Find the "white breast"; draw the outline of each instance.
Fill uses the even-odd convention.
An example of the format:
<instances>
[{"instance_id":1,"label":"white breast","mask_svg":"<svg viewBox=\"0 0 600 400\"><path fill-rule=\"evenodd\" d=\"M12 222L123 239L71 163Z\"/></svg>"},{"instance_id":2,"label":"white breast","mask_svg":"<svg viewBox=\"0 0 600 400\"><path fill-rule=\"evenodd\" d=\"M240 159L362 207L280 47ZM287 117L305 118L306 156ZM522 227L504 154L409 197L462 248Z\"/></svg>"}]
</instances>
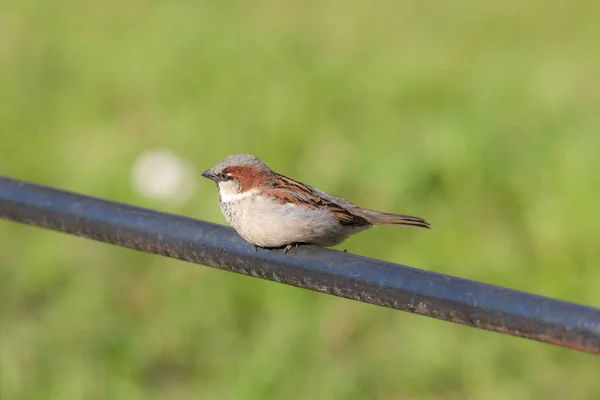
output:
<instances>
[{"instance_id":1,"label":"white breast","mask_svg":"<svg viewBox=\"0 0 600 400\"><path fill-rule=\"evenodd\" d=\"M342 225L337 221L332 213L324 209L315 209L300 205L289 204L281 204L255 192L238 194L226 193L221 193L221 209L226 218L239 234L252 244L263 247L279 247L294 243L313 243L328 246L338 244L355 231L351 228Z\"/></svg>"}]
</instances>

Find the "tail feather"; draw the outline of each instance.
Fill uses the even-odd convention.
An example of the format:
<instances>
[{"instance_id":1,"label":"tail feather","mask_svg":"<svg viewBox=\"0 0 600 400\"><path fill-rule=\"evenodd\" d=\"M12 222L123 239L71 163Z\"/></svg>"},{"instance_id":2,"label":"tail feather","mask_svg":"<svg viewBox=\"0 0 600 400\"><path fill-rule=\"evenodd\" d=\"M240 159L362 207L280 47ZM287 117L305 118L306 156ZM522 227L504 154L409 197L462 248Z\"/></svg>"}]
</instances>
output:
<instances>
[{"instance_id":1,"label":"tail feather","mask_svg":"<svg viewBox=\"0 0 600 400\"><path fill-rule=\"evenodd\" d=\"M405 215L386 213L376 211L372 210L362 210L361 216L365 218L373 225L405 225L418 227L430 229L430 224L426 220L422 218Z\"/></svg>"}]
</instances>

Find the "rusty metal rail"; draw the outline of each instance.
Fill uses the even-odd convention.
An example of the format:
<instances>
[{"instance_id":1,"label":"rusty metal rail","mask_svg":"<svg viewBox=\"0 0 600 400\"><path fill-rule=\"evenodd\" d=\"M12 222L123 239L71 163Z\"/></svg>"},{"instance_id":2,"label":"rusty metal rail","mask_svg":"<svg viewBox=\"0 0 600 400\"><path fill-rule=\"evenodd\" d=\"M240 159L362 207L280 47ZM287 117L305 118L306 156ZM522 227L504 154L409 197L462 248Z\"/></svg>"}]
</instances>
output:
<instances>
[{"instance_id":1,"label":"rusty metal rail","mask_svg":"<svg viewBox=\"0 0 600 400\"><path fill-rule=\"evenodd\" d=\"M63 232L150 253L162 255L320 292L396 309L479 328L536 340L600 355L600 309L585 306L405 266L313 246L302 246L283 254L281 250L264 250L254 251L252 246L239 237L231 228L206 222L73 193L0 176L0 217L10 220Z\"/></svg>"}]
</instances>

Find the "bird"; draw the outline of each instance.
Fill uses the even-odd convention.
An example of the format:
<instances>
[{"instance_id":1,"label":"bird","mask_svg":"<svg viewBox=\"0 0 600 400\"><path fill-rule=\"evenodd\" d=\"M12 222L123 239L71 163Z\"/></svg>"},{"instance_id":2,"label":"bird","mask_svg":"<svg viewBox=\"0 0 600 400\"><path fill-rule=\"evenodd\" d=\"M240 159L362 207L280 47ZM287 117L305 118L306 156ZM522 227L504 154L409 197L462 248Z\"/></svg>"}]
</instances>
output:
<instances>
[{"instance_id":1,"label":"bird","mask_svg":"<svg viewBox=\"0 0 600 400\"><path fill-rule=\"evenodd\" d=\"M324 247L336 246L352 235L378 225L404 225L430 229L430 225L425 219L406 215L388 213L362 208L351 202L285 176L274 171L264 162L251 154L233 154L218 162L214 167L203 172L202 176L215 182L218 188L221 212L229 223L241 237L254 246L255 251L259 248L283 248L284 254L294 246L312 244Z\"/></svg>"}]
</instances>

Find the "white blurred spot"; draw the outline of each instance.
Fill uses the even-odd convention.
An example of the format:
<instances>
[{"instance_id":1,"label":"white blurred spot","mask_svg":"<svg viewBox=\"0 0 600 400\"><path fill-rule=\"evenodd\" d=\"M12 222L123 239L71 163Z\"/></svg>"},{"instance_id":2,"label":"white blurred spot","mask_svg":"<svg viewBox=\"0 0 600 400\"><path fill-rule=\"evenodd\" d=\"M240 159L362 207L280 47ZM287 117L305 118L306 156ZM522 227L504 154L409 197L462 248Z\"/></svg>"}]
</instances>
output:
<instances>
[{"instance_id":1,"label":"white blurred spot","mask_svg":"<svg viewBox=\"0 0 600 400\"><path fill-rule=\"evenodd\" d=\"M132 168L130 180L132 187L140 194L148 198L178 206L185 204L192 196L196 189L197 178L191 165L181 158L169 150L158 149L143 152L137 157Z\"/></svg>"}]
</instances>

